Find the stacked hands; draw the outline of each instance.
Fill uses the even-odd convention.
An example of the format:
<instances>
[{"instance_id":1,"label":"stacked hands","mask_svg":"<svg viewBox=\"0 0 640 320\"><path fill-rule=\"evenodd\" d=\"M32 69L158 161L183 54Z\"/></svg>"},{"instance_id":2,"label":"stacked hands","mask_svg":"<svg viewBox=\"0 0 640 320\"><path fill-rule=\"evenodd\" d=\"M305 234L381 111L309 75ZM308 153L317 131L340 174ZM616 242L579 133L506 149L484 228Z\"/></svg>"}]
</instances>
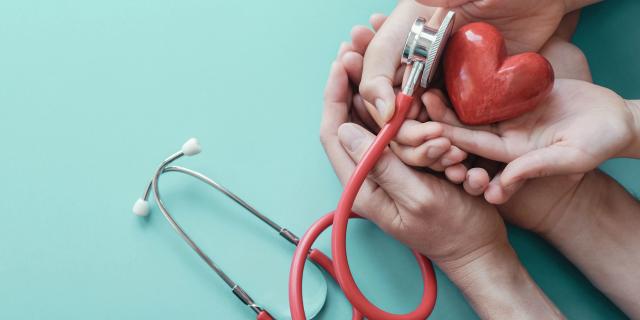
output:
<instances>
[{"instance_id":1,"label":"stacked hands","mask_svg":"<svg viewBox=\"0 0 640 320\"><path fill-rule=\"evenodd\" d=\"M486 126L465 126L459 120L441 89L416 90L414 103L404 124L364 184L356 200L354 210L376 223L385 231L432 259L462 291L480 316L486 318L562 318L561 314L531 279L508 242L503 219L542 235L568 257L594 284L631 317L640 317L640 278L632 274L640 265L640 238L636 231L640 226L639 203L613 180L594 169L605 160L616 157L640 158L640 108L636 102L625 100L611 90L592 84L588 64L580 50L567 41L577 22L577 14L572 12L590 1L563 2L554 0L430 1L413 2L401 0L390 17L376 14L369 19L374 30L358 25L351 30L351 42L341 45L327 82L321 132L323 146L341 182L345 184L382 125L393 116L395 95L401 86L404 74L399 58L407 30L417 16L438 16L445 10L434 6L445 6L457 12L456 28L471 21L486 21L502 31L509 54L537 50L549 60L557 77L552 92L536 109L517 118Z\"/></svg>"}]
</instances>

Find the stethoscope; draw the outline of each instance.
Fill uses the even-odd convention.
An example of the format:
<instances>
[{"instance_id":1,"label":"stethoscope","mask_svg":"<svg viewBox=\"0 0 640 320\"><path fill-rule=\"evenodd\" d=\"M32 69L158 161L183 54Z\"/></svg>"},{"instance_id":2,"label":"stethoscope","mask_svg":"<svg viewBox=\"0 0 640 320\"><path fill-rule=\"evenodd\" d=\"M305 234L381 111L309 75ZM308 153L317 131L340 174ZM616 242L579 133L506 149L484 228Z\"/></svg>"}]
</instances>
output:
<instances>
[{"instance_id":1,"label":"stethoscope","mask_svg":"<svg viewBox=\"0 0 640 320\"><path fill-rule=\"evenodd\" d=\"M198 255L231 289L235 296L256 313L258 320L273 319L272 315L253 300L249 294L226 274L187 234L172 216L165 205L159 192L158 180L164 173L175 172L191 176L203 182L224 194L277 232L282 237L296 247L289 275L289 303L292 319L297 320L306 319L302 295L302 279L305 263L308 259L321 267L334 278L353 307L352 319L393 320L424 319L429 316L435 304L437 286L434 271L431 262L417 251L413 251L422 273L424 290L420 305L412 312L405 314L391 314L377 307L364 296L354 281L347 259L346 250L346 234L348 219L360 217L352 209L357 194L362 184L388 144L396 134L404 120L413 100L412 96L416 85L427 88L434 76L441 56L452 29L455 13L450 11L446 15L437 30L427 26L424 18L417 18L408 35L402 55L402 62L411 67L406 83L396 98L396 111L391 120L383 127L346 184L335 211L326 215L314 223L301 238L273 221L233 193L204 174L187 168L170 165L175 161L185 156L192 156L200 153L201 147L197 140L193 138L184 143L181 149L161 162L145 190L143 197L137 200L133 207L133 212L139 216L148 216L150 209L148 201L151 194L161 212L173 228ZM333 261L326 255L320 251L311 247L319 235L331 225L333 226L331 242Z\"/></svg>"}]
</instances>

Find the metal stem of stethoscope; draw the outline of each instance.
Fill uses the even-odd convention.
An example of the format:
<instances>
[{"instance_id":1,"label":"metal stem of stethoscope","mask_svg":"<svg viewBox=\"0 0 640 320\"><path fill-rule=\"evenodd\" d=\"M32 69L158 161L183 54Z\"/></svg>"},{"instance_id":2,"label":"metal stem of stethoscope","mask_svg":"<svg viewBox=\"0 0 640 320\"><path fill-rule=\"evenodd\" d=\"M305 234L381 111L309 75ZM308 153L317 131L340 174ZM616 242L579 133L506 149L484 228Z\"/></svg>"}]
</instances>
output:
<instances>
[{"instance_id":1,"label":"metal stem of stethoscope","mask_svg":"<svg viewBox=\"0 0 640 320\"><path fill-rule=\"evenodd\" d=\"M158 183L161 175L168 172L177 172L191 176L207 184L225 195L244 208L256 217L276 231L286 240L295 245L299 242L299 238L289 230L279 225L223 186L201 173L190 169L178 166L168 166L174 161L186 155L193 155L199 153L200 148L195 139L191 139L184 145L182 150L173 154L163 161L155 172L153 177L147 186L143 195L134 206L134 212L139 215L144 215L148 214L148 206L147 201L152 193L160 211L173 228L181 237L198 255L230 288L237 297L257 314L264 312L263 308L257 305L247 292L230 278L188 235L174 219L164 204L159 190ZM194 147L196 149L189 149L189 146Z\"/></svg>"}]
</instances>

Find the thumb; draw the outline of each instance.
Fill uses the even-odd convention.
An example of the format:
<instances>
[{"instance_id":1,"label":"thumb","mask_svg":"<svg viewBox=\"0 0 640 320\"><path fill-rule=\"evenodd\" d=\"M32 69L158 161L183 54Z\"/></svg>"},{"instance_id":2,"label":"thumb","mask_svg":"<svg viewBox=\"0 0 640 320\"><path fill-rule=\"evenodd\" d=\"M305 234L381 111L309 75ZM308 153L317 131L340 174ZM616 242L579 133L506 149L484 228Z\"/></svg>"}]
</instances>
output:
<instances>
[{"instance_id":1,"label":"thumb","mask_svg":"<svg viewBox=\"0 0 640 320\"><path fill-rule=\"evenodd\" d=\"M413 194L411 186L420 185L412 170L408 167L394 154L387 148L379 159L370 173L369 178L379 185L391 198L402 203L413 201L407 196ZM338 136L341 143L351 158L356 162L360 162L365 153L374 140L375 136L362 127L352 123L346 123L341 125L338 131Z\"/></svg>"},{"instance_id":2,"label":"thumb","mask_svg":"<svg viewBox=\"0 0 640 320\"><path fill-rule=\"evenodd\" d=\"M393 86L396 73L401 64L400 57L402 53L407 34L417 15L424 14L431 16L431 10L412 1L400 1L397 6L378 31L367 48L364 58L362 80L359 87L363 99L367 102L368 108L377 123L381 125L390 120L395 110L395 96Z\"/></svg>"},{"instance_id":3,"label":"thumb","mask_svg":"<svg viewBox=\"0 0 640 320\"><path fill-rule=\"evenodd\" d=\"M391 119L395 111L395 94L394 92L392 78L395 73L395 71L389 75L379 74L371 77L364 72L360 88L361 95L366 103L368 110L378 125L382 126ZM365 60L364 69L371 69L371 59L367 60L365 56ZM375 65L380 66L377 62Z\"/></svg>"},{"instance_id":4,"label":"thumb","mask_svg":"<svg viewBox=\"0 0 640 320\"><path fill-rule=\"evenodd\" d=\"M586 156L576 149L555 145L551 146L529 152L517 158L509 163L505 168L500 179L500 184L506 188L514 184L527 179L556 175L560 175L581 173L592 169L587 167L584 161L578 161Z\"/></svg>"}]
</instances>

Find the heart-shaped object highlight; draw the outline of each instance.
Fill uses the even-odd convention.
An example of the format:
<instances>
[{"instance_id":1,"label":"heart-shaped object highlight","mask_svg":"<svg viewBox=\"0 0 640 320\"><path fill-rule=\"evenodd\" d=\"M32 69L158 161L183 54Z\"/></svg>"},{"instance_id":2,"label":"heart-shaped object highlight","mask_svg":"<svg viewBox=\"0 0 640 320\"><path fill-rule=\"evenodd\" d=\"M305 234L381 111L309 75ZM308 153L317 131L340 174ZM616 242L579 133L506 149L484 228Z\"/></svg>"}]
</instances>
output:
<instances>
[{"instance_id":1,"label":"heart-shaped object highlight","mask_svg":"<svg viewBox=\"0 0 640 320\"><path fill-rule=\"evenodd\" d=\"M486 23L472 23L464 26L454 33L449 40L444 58L444 66L445 80L448 94L458 116L463 123L470 125L488 124L514 118L535 108L552 90L554 78L553 69L548 61L540 54L529 52L508 57L504 39L496 28Z\"/></svg>"}]
</instances>

